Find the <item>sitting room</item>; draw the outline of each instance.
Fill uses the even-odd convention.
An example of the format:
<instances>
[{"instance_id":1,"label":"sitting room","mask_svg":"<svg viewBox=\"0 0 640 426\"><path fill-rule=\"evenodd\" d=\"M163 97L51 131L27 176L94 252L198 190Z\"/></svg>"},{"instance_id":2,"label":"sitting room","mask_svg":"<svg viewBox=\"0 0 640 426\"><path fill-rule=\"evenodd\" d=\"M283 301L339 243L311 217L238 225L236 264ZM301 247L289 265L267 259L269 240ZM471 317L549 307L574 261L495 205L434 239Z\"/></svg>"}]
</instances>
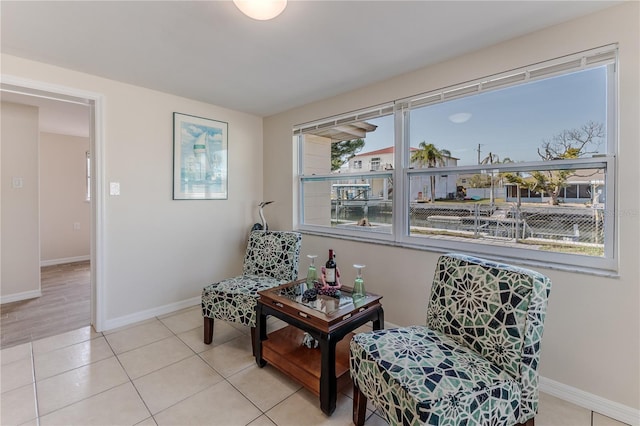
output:
<instances>
[{"instance_id":1,"label":"sitting room","mask_svg":"<svg viewBox=\"0 0 640 426\"><path fill-rule=\"evenodd\" d=\"M640 181L640 3L636 1L455 2L433 1L273 1L281 6L271 17L253 16L242 0L165 2L0 2L2 103L0 324L14 337L1 346L1 425L215 425L446 424L569 426L640 425L640 199L637 188ZM65 216L54 235L85 235L89 302L81 307L85 326L58 325L47 307L5 327L7 305L42 301L41 266L47 263L42 206L68 203L42 165L55 172L51 141L77 137L63 130L43 130L42 123L60 105L80 106L87 133L75 157L59 161L78 176L77 199L86 216ZM434 374L413 387L405 380L438 358ZM296 339L296 357L280 353L282 337ZM461 393L441 395L440 384L453 377ZM482 366L489 376L461 374L461 365ZM56 296L56 306L72 306L76 295ZM482 392L468 383L483 387L488 377L503 384ZM421 352L413 369L400 354ZM460 327L457 314L478 320ZM20 335L39 324L44 333ZM509 340L509 347L498 346L492 338ZM78 253L53 256L78 261Z\"/></svg>"}]
</instances>

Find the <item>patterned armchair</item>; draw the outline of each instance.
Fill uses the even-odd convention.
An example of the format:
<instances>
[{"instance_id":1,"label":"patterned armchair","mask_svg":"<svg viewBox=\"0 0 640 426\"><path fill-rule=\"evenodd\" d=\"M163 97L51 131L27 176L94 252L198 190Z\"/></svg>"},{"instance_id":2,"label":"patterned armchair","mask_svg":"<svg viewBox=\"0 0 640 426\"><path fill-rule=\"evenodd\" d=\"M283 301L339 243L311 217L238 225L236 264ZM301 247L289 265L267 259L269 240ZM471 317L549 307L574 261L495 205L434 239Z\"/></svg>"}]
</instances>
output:
<instances>
[{"instance_id":1,"label":"patterned armchair","mask_svg":"<svg viewBox=\"0 0 640 426\"><path fill-rule=\"evenodd\" d=\"M201 303L204 320L204 344L210 344L213 336L213 324L214 318L237 323L251 327L252 344L255 340L256 307L259 291L280 285L297 279L299 254L301 246L301 234L296 232L272 231L251 231L245 255L242 275L211 284L203 289Z\"/></svg>"},{"instance_id":2,"label":"patterned armchair","mask_svg":"<svg viewBox=\"0 0 640 426\"><path fill-rule=\"evenodd\" d=\"M538 368L545 315L551 283L547 277L533 271L458 254L446 254L439 258L428 305L426 326L414 326L356 334L350 343L350 367L354 385L353 421L357 425L364 424L367 400L371 401L391 425L496 425L533 424L538 405Z\"/></svg>"}]
</instances>

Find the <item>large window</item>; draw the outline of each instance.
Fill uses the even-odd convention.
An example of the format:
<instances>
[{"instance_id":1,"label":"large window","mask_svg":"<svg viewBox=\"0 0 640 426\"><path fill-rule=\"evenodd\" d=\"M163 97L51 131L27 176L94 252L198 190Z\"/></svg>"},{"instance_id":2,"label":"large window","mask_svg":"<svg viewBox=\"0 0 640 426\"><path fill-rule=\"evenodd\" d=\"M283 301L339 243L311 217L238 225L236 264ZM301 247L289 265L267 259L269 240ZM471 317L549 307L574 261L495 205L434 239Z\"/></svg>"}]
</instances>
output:
<instances>
[{"instance_id":1,"label":"large window","mask_svg":"<svg viewBox=\"0 0 640 426\"><path fill-rule=\"evenodd\" d=\"M370 109L296 127L293 132L299 143L300 230L365 238L415 247L485 253L489 250L497 256L551 264L578 266L594 270L615 270L615 121L615 47L606 47L397 101Z\"/></svg>"}]
</instances>

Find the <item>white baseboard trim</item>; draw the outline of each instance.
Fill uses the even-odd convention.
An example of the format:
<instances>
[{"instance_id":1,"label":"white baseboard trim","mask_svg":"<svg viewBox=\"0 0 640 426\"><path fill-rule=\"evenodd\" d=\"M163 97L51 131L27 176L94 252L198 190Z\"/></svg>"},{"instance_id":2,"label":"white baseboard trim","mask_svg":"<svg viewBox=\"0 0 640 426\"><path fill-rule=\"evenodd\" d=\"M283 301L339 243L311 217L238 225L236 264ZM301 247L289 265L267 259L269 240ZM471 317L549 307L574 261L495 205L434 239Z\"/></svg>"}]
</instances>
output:
<instances>
[{"instance_id":1,"label":"white baseboard trim","mask_svg":"<svg viewBox=\"0 0 640 426\"><path fill-rule=\"evenodd\" d=\"M14 302L24 300L41 297L42 295L41 290L34 290L30 291L12 294L0 297L0 304L2 304Z\"/></svg>"},{"instance_id":2,"label":"white baseboard trim","mask_svg":"<svg viewBox=\"0 0 640 426\"><path fill-rule=\"evenodd\" d=\"M635 409L621 404L561 383L541 376L539 386L540 391L582 407L614 419L627 424L634 426L640 425L640 410Z\"/></svg>"},{"instance_id":3,"label":"white baseboard trim","mask_svg":"<svg viewBox=\"0 0 640 426\"><path fill-rule=\"evenodd\" d=\"M86 255L84 256L80 256L64 258L46 260L42 260L40 261L40 265L41 267L46 266L50 266L54 265L70 263L90 260L90 255Z\"/></svg>"},{"instance_id":4,"label":"white baseboard trim","mask_svg":"<svg viewBox=\"0 0 640 426\"><path fill-rule=\"evenodd\" d=\"M97 330L100 331L108 331L159 316L171 313L182 309L198 305L201 303L201 296L197 296L192 298L143 311L111 319L104 320L104 330Z\"/></svg>"}]
</instances>

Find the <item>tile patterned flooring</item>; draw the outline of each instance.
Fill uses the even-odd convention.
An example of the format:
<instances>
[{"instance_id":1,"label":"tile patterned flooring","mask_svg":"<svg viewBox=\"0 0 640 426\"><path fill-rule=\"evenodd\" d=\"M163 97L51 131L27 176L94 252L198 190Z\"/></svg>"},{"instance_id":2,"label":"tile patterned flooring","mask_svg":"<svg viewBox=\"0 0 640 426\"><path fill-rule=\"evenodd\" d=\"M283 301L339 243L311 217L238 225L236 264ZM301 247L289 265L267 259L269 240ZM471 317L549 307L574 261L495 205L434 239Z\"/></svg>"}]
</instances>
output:
<instances>
[{"instance_id":1,"label":"tile patterned flooring","mask_svg":"<svg viewBox=\"0 0 640 426\"><path fill-rule=\"evenodd\" d=\"M213 344L202 344L202 320L200 308L195 307L104 333L97 333L88 327L7 348L1 350L1 425L138 425L142 426L163 425L351 425L352 398L350 391L339 395L335 412L330 418L324 415L315 396L269 366L262 369L257 367L252 356L248 329L218 321L215 325ZM545 394L541 394L540 412L536 418L536 426L622 426L619 422ZM366 425L373 426L387 424L374 412L369 410ZM270 320L270 329L284 325L277 320Z\"/></svg>"}]
</instances>

